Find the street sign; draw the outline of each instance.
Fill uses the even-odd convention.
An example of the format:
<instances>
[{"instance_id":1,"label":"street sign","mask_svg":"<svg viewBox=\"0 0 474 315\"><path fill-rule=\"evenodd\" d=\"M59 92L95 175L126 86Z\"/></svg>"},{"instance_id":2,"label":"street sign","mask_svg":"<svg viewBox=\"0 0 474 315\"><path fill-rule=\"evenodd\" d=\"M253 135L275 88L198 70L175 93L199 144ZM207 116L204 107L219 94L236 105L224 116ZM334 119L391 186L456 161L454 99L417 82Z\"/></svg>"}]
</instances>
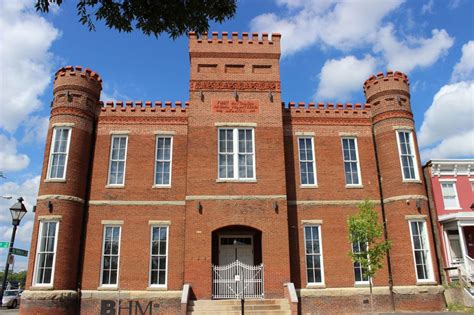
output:
<instances>
[{"instance_id":1,"label":"street sign","mask_svg":"<svg viewBox=\"0 0 474 315\"><path fill-rule=\"evenodd\" d=\"M12 248L12 254L22 256L26 256L24 257L28 256L28 251L26 250L16 248Z\"/></svg>"},{"instance_id":2,"label":"street sign","mask_svg":"<svg viewBox=\"0 0 474 315\"><path fill-rule=\"evenodd\" d=\"M10 244L9 242L0 242L0 248L8 248Z\"/></svg>"}]
</instances>

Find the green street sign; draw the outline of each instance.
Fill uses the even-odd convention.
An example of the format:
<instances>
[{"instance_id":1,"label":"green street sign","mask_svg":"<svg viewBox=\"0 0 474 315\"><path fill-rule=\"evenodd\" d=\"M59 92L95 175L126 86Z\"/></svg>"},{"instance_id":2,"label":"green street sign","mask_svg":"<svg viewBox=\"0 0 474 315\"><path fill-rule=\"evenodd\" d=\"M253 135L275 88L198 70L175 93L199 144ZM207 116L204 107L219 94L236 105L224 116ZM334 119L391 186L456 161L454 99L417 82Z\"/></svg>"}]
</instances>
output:
<instances>
[{"instance_id":1,"label":"green street sign","mask_svg":"<svg viewBox=\"0 0 474 315\"><path fill-rule=\"evenodd\" d=\"M26 256L24 257L28 256L28 251L26 250L14 248L12 248L12 254L22 256Z\"/></svg>"},{"instance_id":2,"label":"green street sign","mask_svg":"<svg viewBox=\"0 0 474 315\"><path fill-rule=\"evenodd\" d=\"M8 248L10 244L9 242L0 242L0 248Z\"/></svg>"}]
</instances>

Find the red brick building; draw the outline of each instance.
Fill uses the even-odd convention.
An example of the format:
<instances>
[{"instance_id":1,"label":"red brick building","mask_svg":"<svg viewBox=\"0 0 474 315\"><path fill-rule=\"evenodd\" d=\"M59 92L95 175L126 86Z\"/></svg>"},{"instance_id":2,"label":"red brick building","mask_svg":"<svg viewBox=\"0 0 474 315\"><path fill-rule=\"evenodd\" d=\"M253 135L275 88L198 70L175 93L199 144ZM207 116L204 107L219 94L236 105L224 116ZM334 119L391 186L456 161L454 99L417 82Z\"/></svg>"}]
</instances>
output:
<instances>
[{"instance_id":1,"label":"red brick building","mask_svg":"<svg viewBox=\"0 0 474 315\"><path fill-rule=\"evenodd\" d=\"M244 291L247 298L281 301L288 299L288 310L304 314L367 312L368 282L347 255L352 247L348 242L347 217L357 212L356 205L365 199L372 200L386 224L385 235L393 244L390 254L374 282L375 302L377 310L439 310L445 307L433 243L426 195L419 159L407 76L399 72L380 73L368 79L363 85L367 104L282 103L280 87L280 35L223 33L200 38L191 32L189 39L190 69L189 102L99 102L102 82L98 74L82 67L64 67L56 73L50 123L32 242L26 291L22 300L21 313L88 314L112 314L120 309L122 314L179 313L198 309L196 300L236 298Z\"/></svg>"}]
</instances>

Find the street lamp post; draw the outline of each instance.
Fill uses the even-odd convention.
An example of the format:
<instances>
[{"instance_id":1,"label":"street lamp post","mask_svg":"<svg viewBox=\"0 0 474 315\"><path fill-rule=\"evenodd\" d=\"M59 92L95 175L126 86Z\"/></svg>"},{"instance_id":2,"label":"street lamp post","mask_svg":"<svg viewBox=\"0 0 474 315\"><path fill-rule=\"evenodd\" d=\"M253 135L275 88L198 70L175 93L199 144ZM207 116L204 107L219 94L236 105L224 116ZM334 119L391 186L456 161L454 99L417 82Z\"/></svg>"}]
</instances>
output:
<instances>
[{"instance_id":1,"label":"street lamp post","mask_svg":"<svg viewBox=\"0 0 474 315\"><path fill-rule=\"evenodd\" d=\"M13 229L9 249L7 257L6 264L4 272L2 285L0 293L0 305L4 304L3 303L3 298L4 292L6 285L9 268L9 258L12 254L12 252L17 228L20 223L21 219L23 218L27 211L23 203L24 198L19 197L17 202L9 209L12 217L12 221Z\"/></svg>"}]
</instances>

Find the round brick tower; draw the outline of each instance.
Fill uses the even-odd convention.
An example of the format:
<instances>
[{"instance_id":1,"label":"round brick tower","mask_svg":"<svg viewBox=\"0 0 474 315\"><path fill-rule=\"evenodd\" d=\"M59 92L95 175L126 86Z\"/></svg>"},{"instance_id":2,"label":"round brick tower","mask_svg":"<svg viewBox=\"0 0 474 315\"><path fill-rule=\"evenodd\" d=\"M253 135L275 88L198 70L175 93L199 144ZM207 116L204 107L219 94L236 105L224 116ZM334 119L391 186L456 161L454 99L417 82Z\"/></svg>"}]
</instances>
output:
<instances>
[{"instance_id":1,"label":"round brick tower","mask_svg":"<svg viewBox=\"0 0 474 315\"><path fill-rule=\"evenodd\" d=\"M364 91L367 103L372 104L373 132L380 180L382 205L386 223L387 238L392 241L392 248L390 258L393 277L393 285L415 285L417 281L411 245L410 227L407 220L411 218L426 219L426 227L431 228L427 218L428 212L427 198L423 183L423 179L413 117L410 102L409 82L407 76L400 72L387 71L385 75L381 73L371 77L364 83ZM432 234L429 230L428 235L431 248L433 245ZM433 268L436 268L435 260L432 256ZM433 270L433 274L437 275L437 270Z\"/></svg>"},{"instance_id":2,"label":"round brick tower","mask_svg":"<svg viewBox=\"0 0 474 315\"><path fill-rule=\"evenodd\" d=\"M82 227L89 182L89 170L94 139L94 129L100 109L99 101L102 85L99 75L89 69L69 66L60 69L56 74L54 85L54 98L51 104L51 113L38 198L29 262L29 270L25 293L22 299L21 314L73 314L78 312L78 274L80 270ZM50 247L41 239L49 236ZM54 252L54 255L42 254Z\"/></svg>"}]
</instances>

